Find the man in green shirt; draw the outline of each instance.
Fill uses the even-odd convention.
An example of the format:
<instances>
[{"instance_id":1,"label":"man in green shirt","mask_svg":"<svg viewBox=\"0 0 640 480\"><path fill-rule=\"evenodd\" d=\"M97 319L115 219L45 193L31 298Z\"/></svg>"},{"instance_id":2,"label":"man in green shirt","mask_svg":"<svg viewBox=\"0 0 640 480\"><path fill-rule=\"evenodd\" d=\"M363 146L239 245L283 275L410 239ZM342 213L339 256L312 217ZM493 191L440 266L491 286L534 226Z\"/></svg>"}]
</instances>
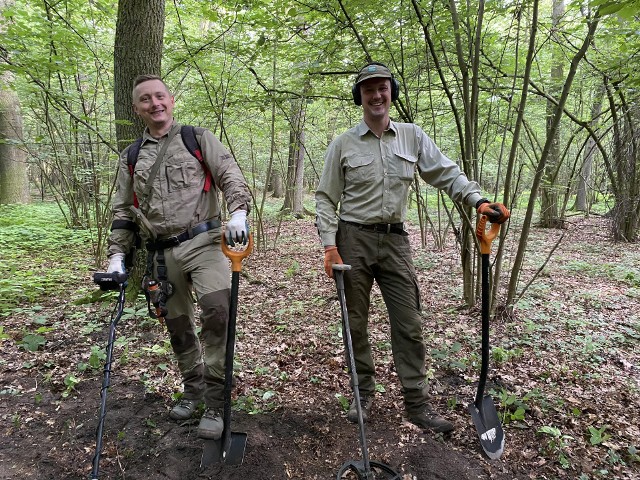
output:
<instances>
[{"instance_id":1,"label":"man in green shirt","mask_svg":"<svg viewBox=\"0 0 640 480\"><path fill-rule=\"evenodd\" d=\"M375 279L381 290L389 315L394 363L401 382L407 419L418 426L438 432L450 432L454 425L436 413L428 402L425 360L426 352L422 336L419 290L408 238L403 225L406 215L408 192L416 170L427 183L446 192L453 200L475 208L493 222L502 223L509 218L509 211L501 203L491 203L481 196L479 184L469 180L456 164L444 155L422 129L416 125L391 121L389 115L390 103L398 98L399 84L385 65L373 62L362 68L356 78L352 92L355 104L363 107L363 122L338 136L330 145L326 153L324 167L316 194L317 225L325 251L324 267L328 276L333 278L332 265L345 262L353 267L345 273L345 294L364 419L369 415L375 390L375 370L367 330L371 288ZM357 406L353 401L347 416L350 421L357 422Z\"/></svg>"}]
</instances>

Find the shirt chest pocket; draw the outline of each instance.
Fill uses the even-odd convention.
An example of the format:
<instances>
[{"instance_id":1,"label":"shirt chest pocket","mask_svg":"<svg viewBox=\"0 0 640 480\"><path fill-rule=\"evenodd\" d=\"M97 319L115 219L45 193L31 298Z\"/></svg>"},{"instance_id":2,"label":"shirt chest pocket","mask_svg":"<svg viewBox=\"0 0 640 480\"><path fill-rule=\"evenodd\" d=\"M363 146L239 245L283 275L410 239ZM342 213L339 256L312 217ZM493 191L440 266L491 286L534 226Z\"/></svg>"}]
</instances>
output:
<instances>
[{"instance_id":1,"label":"shirt chest pocket","mask_svg":"<svg viewBox=\"0 0 640 480\"><path fill-rule=\"evenodd\" d=\"M165 172L168 191L171 192L194 188L202 188L203 176L202 168L196 159L189 155L178 154L167 158L165 164Z\"/></svg>"},{"instance_id":2,"label":"shirt chest pocket","mask_svg":"<svg viewBox=\"0 0 640 480\"><path fill-rule=\"evenodd\" d=\"M393 171L400 179L405 180L413 180L414 175L416 168L417 161L417 157L409 154L403 153L395 153L393 165L394 165Z\"/></svg>"},{"instance_id":3,"label":"shirt chest pocket","mask_svg":"<svg viewBox=\"0 0 640 480\"><path fill-rule=\"evenodd\" d=\"M368 182L375 179L375 167L373 154L364 153L362 154L354 154L347 157L346 160L345 180L349 183L359 184Z\"/></svg>"}]
</instances>

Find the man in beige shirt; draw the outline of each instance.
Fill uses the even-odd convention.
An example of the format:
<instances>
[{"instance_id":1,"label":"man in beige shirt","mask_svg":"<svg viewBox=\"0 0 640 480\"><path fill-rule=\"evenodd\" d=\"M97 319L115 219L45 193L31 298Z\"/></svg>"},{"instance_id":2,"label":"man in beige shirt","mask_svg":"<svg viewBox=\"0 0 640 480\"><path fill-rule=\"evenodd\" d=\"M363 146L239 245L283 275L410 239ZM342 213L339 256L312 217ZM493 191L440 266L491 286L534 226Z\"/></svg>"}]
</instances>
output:
<instances>
[{"instance_id":1,"label":"man in beige shirt","mask_svg":"<svg viewBox=\"0 0 640 480\"><path fill-rule=\"evenodd\" d=\"M407 419L418 426L438 432L450 432L455 426L436 413L428 402L425 360L426 353L422 335L419 290L408 238L403 225L406 215L408 192L416 170L427 183L445 191L453 200L475 208L493 222L502 223L509 218L509 211L501 203L491 203L482 197L478 184L469 180L456 164L444 155L422 129L416 125L391 121L389 115L390 104L399 96L399 84L385 65L373 62L362 68L355 80L352 92L355 104L363 107L363 122L339 136L330 144L326 153L324 167L316 194L317 225L325 251L324 265L327 276L333 277L332 264L348 263L352 269L345 272L345 294L364 419L369 416L375 389L375 370L367 330L371 288L375 279L381 290L389 315L394 363L401 382ZM353 400L347 416L350 421L357 422L357 406Z\"/></svg>"},{"instance_id":2,"label":"man in beige shirt","mask_svg":"<svg viewBox=\"0 0 640 480\"><path fill-rule=\"evenodd\" d=\"M158 282L160 295L156 310L165 320L171 343L183 380L184 391L181 399L169 413L174 420L186 420L196 413L199 402L204 401L206 409L199 423L198 433L201 438L220 439L223 428L222 420L226 335L229 318L230 288L230 273L228 261L221 249L222 226L218 190L224 195L231 217L226 225L226 235L231 246L236 242L246 243L249 233L247 220L251 199L246 182L235 160L211 131L200 127L193 130L198 152L194 155L187 147L186 132L173 118L174 98L164 82L158 76L142 75L134 80L132 96L134 110L146 125L133 166L129 157L131 145L121 153L117 181L117 189L113 202L113 221L108 250L109 260L108 272L124 272L124 257L135 243L137 230L141 232L149 254L143 287L150 291L151 282ZM194 314L193 292L201 310L201 334L197 336Z\"/></svg>"}]
</instances>

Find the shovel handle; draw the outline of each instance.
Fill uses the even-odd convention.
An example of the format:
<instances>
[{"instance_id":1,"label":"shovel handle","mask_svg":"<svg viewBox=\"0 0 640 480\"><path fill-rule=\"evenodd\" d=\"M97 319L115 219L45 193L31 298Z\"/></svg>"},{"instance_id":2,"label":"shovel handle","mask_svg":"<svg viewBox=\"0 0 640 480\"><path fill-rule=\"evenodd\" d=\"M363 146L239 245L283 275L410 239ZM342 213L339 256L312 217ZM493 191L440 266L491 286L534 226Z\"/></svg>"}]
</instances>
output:
<instances>
[{"instance_id":1,"label":"shovel handle","mask_svg":"<svg viewBox=\"0 0 640 480\"><path fill-rule=\"evenodd\" d=\"M490 254L492 241L496 238L501 228L500 224L496 223L492 223L490 228L487 232L486 228L486 224L489 218L485 215L481 215L479 219L477 225L476 231L476 235L480 243L480 250L481 254Z\"/></svg>"},{"instance_id":2,"label":"shovel handle","mask_svg":"<svg viewBox=\"0 0 640 480\"><path fill-rule=\"evenodd\" d=\"M227 236L223 235L221 245L223 253L230 259L232 266L232 272L240 272L242 268L242 260L251 254L253 246L253 235L249 233L249 237L247 247L243 250L238 251L230 249L227 243L226 237Z\"/></svg>"}]
</instances>

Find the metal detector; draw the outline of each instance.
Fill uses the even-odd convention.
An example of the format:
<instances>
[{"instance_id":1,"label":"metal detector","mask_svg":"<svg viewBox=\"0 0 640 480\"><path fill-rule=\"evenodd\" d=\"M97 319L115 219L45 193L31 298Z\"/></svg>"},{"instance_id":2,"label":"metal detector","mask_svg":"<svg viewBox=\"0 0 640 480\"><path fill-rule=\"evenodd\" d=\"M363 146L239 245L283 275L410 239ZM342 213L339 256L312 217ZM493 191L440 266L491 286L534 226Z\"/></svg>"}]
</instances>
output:
<instances>
[{"instance_id":1,"label":"metal detector","mask_svg":"<svg viewBox=\"0 0 640 480\"><path fill-rule=\"evenodd\" d=\"M239 278L242 267L242 260L251 253L253 245L253 238L250 234L247 246L243 251L233 250L227 246L226 236L222 236L222 251L232 262L232 278L229 319L228 325L225 358L224 403L223 419L224 425L221 440L205 440L200 467L205 468L216 463L222 463L230 465L241 465L243 461L246 447L247 433L231 431L231 395L233 376L233 365L236 331L236 323L239 289Z\"/></svg>"},{"instance_id":2,"label":"metal detector","mask_svg":"<svg viewBox=\"0 0 640 480\"><path fill-rule=\"evenodd\" d=\"M128 277L127 273L115 273L95 272L92 280L104 291L113 290L119 290L118 300L111 317L108 341L106 348L106 358L104 368L103 381L101 391L101 401L98 425L96 432L96 448L92 464L91 480L97 480L99 472L99 464L102 447L102 440L106 407L107 391L110 385L111 368L116 326L122 315L124 309L126 282Z\"/></svg>"},{"instance_id":3,"label":"metal detector","mask_svg":"<svg viewBox=\"0 0 640 480\"><path fill-rule=\"evenodd\" d=\"M487 216L483 215L479 220L476 230L476 235L480 244L482 267L482 286L481 290L482 300L482 339L481 354L482 360L480 377L474 402L467 406L479 436L481 445L486 455L491 459L498 459L502 455L505 441L504 433L493 401L489 395L484 396L484 392L489 365L489 317L490 299L489 276L490 264L489 260L492 242L500 232L500 224L492 223L490 230L486 231Z\"/></svg>"},{"instance_id":4,"label":"metal detector","mask_svg":"<svg viewBox=\"0 0 640 480\"><path fill-rule=\"evenodd\" d=\"M352 386L357 410L362 458L362 460L349 460L342 465L337 475L337 480L341 480L347 472L351 472L355 474L357 479L372 480L381 479L401 480L400 474L387 464L369 460L366 436L359 391L359 385L354 356L347 310L344 287L344 271L350 270L352 266L345 264L334 264L332 266L337 288L343 325L343 331L345 347L347 353L352 380Z\"/></svg>"}]
</instances>

